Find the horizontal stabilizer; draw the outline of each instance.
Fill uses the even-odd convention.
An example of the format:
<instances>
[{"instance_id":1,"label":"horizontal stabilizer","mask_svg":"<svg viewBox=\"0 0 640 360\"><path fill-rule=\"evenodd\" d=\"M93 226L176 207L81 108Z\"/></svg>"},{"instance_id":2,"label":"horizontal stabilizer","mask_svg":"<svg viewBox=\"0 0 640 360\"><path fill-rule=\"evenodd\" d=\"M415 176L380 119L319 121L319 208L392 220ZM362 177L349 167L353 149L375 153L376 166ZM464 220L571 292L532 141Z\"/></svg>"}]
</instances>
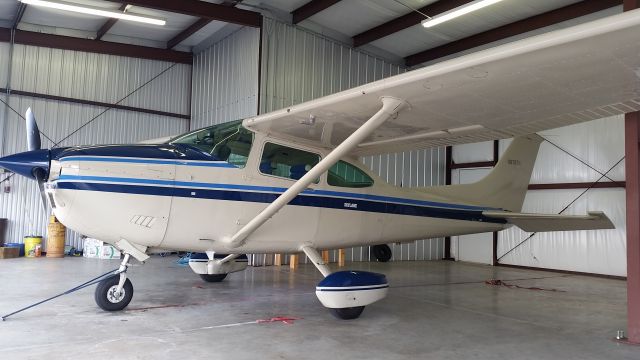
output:
<instances>
[{"instance_id":1,"label":"horizontal stabilizer","mask_svg":"<svg viewBox=\"0 0 640 360\"><path fill-rule=\"evenodd\" d=\"M503 219L527 232L565 231L582 230L611 229L615 228L610 219L602 212L588 212L588 215L566 215L544 214L516 213L500 211L484 211L482 215L492 218Z\"/></svg>"}]
</instances>

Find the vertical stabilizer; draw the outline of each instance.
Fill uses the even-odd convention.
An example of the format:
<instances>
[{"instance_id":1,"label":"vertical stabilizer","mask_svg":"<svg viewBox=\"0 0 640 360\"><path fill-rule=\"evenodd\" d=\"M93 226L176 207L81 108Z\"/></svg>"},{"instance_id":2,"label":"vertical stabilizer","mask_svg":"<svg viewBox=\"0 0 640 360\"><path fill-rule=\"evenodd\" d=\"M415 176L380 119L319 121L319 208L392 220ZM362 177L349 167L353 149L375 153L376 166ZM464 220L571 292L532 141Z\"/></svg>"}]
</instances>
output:
<instances>
[{"instance_id":1,"label":"vertical stabilizer","mask_svg":"<svg viewBox=\"0 0 640 360\"><path fill-rule=\"evenodd\" d=\"M515 138L492 171L484 178L477 183L436 187L425 189L423 191L463 202L504 209L513 212L520 212L522 207L540 145L544 139L536 134L532 134Z\"/></svg>"}]
</instances>

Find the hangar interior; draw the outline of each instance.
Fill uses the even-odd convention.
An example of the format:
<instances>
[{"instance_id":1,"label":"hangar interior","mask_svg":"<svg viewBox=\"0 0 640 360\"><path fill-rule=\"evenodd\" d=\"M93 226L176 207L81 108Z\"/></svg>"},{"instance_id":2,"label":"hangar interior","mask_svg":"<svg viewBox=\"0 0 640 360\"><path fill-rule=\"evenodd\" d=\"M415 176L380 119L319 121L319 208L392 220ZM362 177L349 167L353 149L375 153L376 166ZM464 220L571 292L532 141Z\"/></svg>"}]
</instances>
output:
<instances>
[{"instance_id":1,"label":"hangar interior","mask_svg":"<svg viewBox=\"0 0 640 360\"><path fill-rule=\"evenodd\" d=\"M391 244L392 262L377 262L370 246L329 250L325 254L331 268L382 272L390 279L390 297L367 308L361 319L342 323L330 317L314 297L313 288L321 276L305 254L249 254L250 267L217 284L204 283L177 263L177 255L154 256L144 266L131 268L137 291L128 311L105 314L95 306L87 289L15 316L0 326L0 358L104 358L121 352L123 358L167 358L190 352L190 356L289 358L324 358L329 347L341 358L585 358L637 358L637 348L614 337L640 344L640 308L626 299L640 300L640 285L631 270L640 266L640 252L631 255L627 218L629 175L625 173L625 138L631 111L613 109L589 115L593 120L539 133L543 138L522 212L578 215L594 210L606 212L616 229L529 233L514 227L499 232L434 238ZM23 114L31 107L43 137L42 148L92 144L132 144L151 139L168 138L199 128L264 114L489 48L618 14L639 6L634 0L544 0L532 2L505 0L427 30L420 22L472 1L428 0L230 0L165 2L153 0L119 2L88 0L68 0L74 4L165 19L165 27L41 7L28 1L0 0L0 158L27 150ZM511 142L510 138L361 157L362 165L398 188L473 183L488 174ZM118 266L118 261L67 257L63 259L1 259L0 266L7 295L0 298L0 310L3 314L50 296ZM36 182L4 171L0 176L0 218L7 218L5 243L22 243L25 236L45 235L42 246L45 251L50 209L44 209ZM84 236L67 228L65 246L83 250ZM54 330L61 336L53 342L49 337Z\"/></svg>"}]
</instances>

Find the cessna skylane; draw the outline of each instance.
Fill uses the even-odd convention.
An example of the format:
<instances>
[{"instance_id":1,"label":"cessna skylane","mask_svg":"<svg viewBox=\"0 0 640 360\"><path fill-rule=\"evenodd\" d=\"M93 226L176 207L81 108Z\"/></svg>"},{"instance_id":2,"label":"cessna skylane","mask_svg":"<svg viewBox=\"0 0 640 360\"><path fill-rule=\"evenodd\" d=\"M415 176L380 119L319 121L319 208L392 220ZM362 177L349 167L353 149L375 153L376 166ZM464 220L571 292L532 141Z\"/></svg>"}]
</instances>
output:
<instances>
[{"instance_id":1,"label":"cessna skylane","mask_svg":"<svg viewBox=\"0 0 640 360\"><path fill-rule=\"evenodd\" d=\"M53 213L64 225L80 233L112 244L124 253L118 274L99 282L94 296L99 307L110 312L124 309L132 299L133 287L126 272L131 256L143 263L153 251L180 250L207 254L190 260L190 268L208 282L222 281L227 274L247 268L247 253L305 253L325 278L316 286L316 297L340 319L356 319L366 306L384 298L389 288L385 275L361 271L331 271L319 255L318 250L411 241L424 238L499 231L513 225L530 232L614 228L603 212L590 212L585 215L562 215L520 213L542 138L536 132L640 109L640 10L635 10L472 53L267 114L204 128L165 140L129 145L97 145L41 149L39 133L33 114L27 110L27 134L29 151L0 158L1 167L36 180ZM490 175L474 184L413 188L391 186L364 166L358 159L369 155L498 139L515 138Z\"/></svg>"}]
</instances>

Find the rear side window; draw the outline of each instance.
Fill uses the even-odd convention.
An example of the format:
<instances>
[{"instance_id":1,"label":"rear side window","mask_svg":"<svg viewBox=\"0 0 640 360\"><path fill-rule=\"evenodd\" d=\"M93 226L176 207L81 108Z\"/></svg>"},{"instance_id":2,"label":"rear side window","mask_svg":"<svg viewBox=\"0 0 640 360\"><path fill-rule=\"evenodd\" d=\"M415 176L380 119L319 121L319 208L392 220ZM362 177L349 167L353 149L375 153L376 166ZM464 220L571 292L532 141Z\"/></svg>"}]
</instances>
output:
<instances>
[{"instance_id":1,"label":"rear side window","mask_svg":"<svg viewBox=\"0 0 640 360\"><path fill-rule=\"evenodd\" d=\"M266 143L263 151L259 169L261 173L290 179L297 180L303 176L314 166L319 162L320 156L317 154L272 143ZM318 179L314 183L318 183Z\"/></svg>"},{"instance_id":2,"label":"rear side window","mask_svg":"<svg viewBox=\"0 0 640 360\"><path fill-rule=\"evenodd\" d=\"M327 181L329 185L342 187L355 188L363 188L372 186L374 182L372 178L367 175L364 171L355 166L343 161L340 161L328 170L328 174Z\"/></svg>"}]
</instances>

